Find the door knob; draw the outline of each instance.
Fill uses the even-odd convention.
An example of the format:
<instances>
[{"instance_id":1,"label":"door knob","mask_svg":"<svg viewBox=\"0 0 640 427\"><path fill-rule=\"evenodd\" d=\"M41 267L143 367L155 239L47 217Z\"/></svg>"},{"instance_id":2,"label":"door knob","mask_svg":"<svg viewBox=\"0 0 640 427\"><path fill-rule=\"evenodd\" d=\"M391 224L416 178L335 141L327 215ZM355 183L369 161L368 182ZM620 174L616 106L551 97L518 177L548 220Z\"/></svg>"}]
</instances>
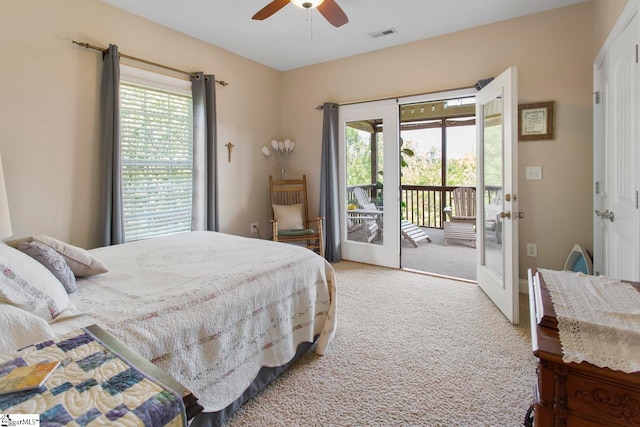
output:
<instances>
[{"instance_id":1,"label":"door knob","mask_svg":"<svg viewBox=\"0 0 640 427\"><path fill-rule=\"evenodd\" d=\"M614 213L609 211L608 209L603 212L604 211L595 210L596 215L603 219L609 219L612 223L614 220Z\"/></svg>"},{"instance_id":2,"label":"door knob","mask_svg":"<svg viewBox=\"0 0 640 427\"><path fill-rule=\"evenodd\" d=\"M500 212L499 216L501 217L499 218L505 218L510 219L511 217L511 212L507 211L508 212Z\"/></svg>"}]
</instances>

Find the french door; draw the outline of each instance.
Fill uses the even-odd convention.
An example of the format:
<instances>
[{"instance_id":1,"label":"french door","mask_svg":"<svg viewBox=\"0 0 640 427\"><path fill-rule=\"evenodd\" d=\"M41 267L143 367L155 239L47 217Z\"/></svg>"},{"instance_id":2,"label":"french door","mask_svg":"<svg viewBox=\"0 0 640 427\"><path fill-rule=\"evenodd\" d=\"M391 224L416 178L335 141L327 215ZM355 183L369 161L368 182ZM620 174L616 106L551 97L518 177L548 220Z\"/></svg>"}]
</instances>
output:
<instances>
[{"instance_id":1,"label":"french door","mask_svg":"<svg viewBox=\"0 0 640 427\"><path fill-rule=\"evenodd\" d=\"M339 169L340 177L340 219L342 259L396 268L400 265L400 250L399 201L400 197L398 108L395 100L368 103L341 106L339 114L340 128L340 152L342 156ZM358 187L365 191L353 191Z\"/></svg>"},{"instance_id":2,"label":"french door","mask_svg":"<svg viewBox=\"0 0 640 427\"><path fill-rule=\"evenodd\" d=\"M519 323L518 221L519 217L517 189L517 67L511 67L478 92L476 100L477 146L478 159L477 166L477 222L476 226L478 246L477 271L477 281L479 286L511 322L515 324ZM500 188L493 200L489 201L485 187ZM496 212L496 204L499 208Z\"/></svg>"}]
</instances>

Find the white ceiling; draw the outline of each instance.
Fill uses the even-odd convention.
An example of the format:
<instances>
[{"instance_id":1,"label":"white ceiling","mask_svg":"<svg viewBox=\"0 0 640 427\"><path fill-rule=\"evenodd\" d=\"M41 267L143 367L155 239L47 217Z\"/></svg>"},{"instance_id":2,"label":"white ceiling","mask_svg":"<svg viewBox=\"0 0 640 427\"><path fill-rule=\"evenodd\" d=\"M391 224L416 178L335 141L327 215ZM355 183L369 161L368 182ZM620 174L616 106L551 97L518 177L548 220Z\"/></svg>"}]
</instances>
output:
<instances>
[{"instance_id":1,"label":"white ceiling","mask_svg":"<svg viewBox=\"0 0 640 427\"><path fill-rule=\"evenodd\" d=\"M474 27L582 2L588 0L335 0L349 17L349 22L339 28L332 27L316 9L310 12L311 21L307 21L307 11L291 3L264 21L255 21L250 18L272 0L101 0L107 3L276 69L283 71L437 36ZM397 30L397 34L372 39L366 34L391 29Z\"/></svg>"}]
</instances>

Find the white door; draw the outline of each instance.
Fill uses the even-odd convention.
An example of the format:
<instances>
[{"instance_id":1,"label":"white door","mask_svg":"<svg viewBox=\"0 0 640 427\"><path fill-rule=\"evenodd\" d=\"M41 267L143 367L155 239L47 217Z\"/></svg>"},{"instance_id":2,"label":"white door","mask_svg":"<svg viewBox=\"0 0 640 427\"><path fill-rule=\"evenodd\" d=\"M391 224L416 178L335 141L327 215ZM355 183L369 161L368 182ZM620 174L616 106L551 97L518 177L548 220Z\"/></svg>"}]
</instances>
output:
<instances>
[{"instance_id":1,"label":"white door","mask_svg":"<svg viewBox=\"0 0 640 427\"><path fill-rule=\"evenodd\" d=\"M396 268L399 268L400 248L399 203L399 137L397 103L393 100L341 106L339 111L340 123L340 181L341 243L343 259ZM366 200L356 200L355 187L363 188Z\"/></svg>"},{"instance_id":2,"label":"white door","mask_svg":"<svg viewBox=\"0 0 640 427\"><path fill-rule=\"evenodd\" d=\"M594 178L596 182L596 196L594 200L594 217L595 269L598 273L622 279L640 281L640 217L638 207L638 194L640 179L638 168L640 157L638 146L639 124L640 69L637 48L639 40L638 18L635 14L620 35L615 38L608 50L601 65L596 68L596 80L595 89L599 98L595 108Z\"/></svg>"},{"instance_id":3,"label":"white door","mask_svg":"<svg viewBox=\"0 0 640 427\"><path fill-rule=\"evenodd\" d=\"M477 282L481 288L512 323L519 323L518 239L517 164L517 67L511 67L478 92L476 99L477 147L478 158L477 169L477 237L478 245ZM488 192L485 187L500 190Z\"/></svg>"},{"instance_id":4,"label":"white door","mask_svg":"<svg viewBox=\"0 0 640 427\"><path fill-rule=\"evenodd\" d=\"M606 88L608 80L607 71L608 64L605 59L594 66L594 92L595 96L594 105L594 150L593 154L594 184L594 201L593 205L595 212L604 212L607 205L606 191L602 188L605 180L606 166L606 148L605 144L606 136L606 108L608 88ZM604 274L607 269L605 248L607 224L602 218L594 214L593 225L593 272L597 275Z\"/></svg>"}]
</instances>

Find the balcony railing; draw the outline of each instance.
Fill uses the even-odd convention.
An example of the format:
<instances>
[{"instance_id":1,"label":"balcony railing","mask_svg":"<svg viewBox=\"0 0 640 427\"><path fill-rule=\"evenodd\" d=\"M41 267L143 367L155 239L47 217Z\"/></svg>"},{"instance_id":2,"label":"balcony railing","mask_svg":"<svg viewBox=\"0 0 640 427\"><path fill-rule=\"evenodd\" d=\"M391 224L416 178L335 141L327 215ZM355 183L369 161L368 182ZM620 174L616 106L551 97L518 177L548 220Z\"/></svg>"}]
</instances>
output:
<instances>
[{"instance_id":1,"label":"balcony railing","mask_svg":"<svg viewBox=\"0 0 640 427\"><path fill-rule=\"evenodd\" d=\"M445 219L443 209L448 206L453 206L452 191L460 186L435 186L413 185L402 185L401 201L405 203L401 210L402 217L419 226L434 228L443 228ZM492 204L501 191L501 187L495 186L485 186L485 204ZM358 185L365 188L368 192L372 201L381 200L382 191L371 184ZM348 187L348 203L358 204L351 190L356 186Z\"/></svg>"}]
</instances>

